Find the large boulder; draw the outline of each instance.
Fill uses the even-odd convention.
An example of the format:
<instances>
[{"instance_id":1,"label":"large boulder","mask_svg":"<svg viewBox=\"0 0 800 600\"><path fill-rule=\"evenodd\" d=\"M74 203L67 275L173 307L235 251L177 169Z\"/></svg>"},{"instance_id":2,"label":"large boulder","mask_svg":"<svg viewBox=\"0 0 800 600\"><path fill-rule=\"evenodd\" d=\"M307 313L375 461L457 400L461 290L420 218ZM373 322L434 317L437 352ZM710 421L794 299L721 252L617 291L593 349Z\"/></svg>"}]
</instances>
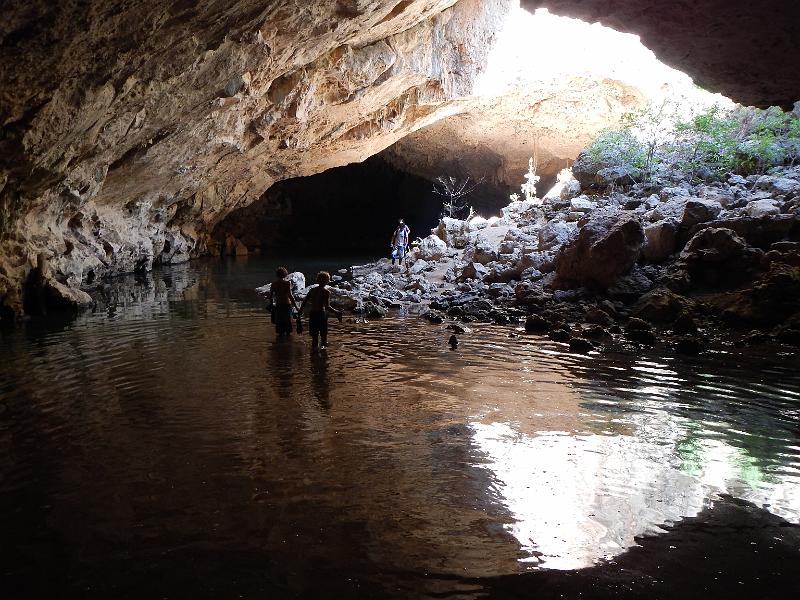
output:
<instances>
[{"instance_id":1,"label":"large boulder","mask_svg":"<svg viewBox=\"0 0 800 600\"><path fill-rule=\"evenodd\" d=\"M513 280L519 280L522 276L523 267L521 262L515 263L508 263L492 262L486 265L488 270L487 274L483 276L483 281L487 283L507 283Z\"/></svg>"},{"instance_id":2,"label":"large boulder","mask_svg":"<svg viewBox=\"0 0 800 600\"><path fill-rule=\"evenodd\" d=\"M560 251L555 261L558 287L572 287L585 285L607 289L622 275L630 271L638 259L644 238L643 228L634 214L623 212L603 212L595 215L589 219L572 239Z\"/></svg>"},{"instance_id":3,"label":"large boulder","mask_svg":"<svg viewBox=\"0 0 800 600\"><path fill-rule=\"evenodd\" d=\"M570 210L574 212L578 212L587 213L597 208L597 203L590 201L588 197L584 196L578 196L580 197L573 198L570 203Z\"/></svg>"},{"instance_id":4,"label":"large boulder","mask_svg":"<svg viewBox=\"0 0 800 600\"><path fill-rule=\"evenodd\" d=\"M673 322L684 312L689 312L693 309L694 305L692 301L665 288L660 288L650 292L642 297L633 308L632 315L646 321L657 322Z\"/></svg>"},{"instance_id":5,"label":"large boulder","mask_svg":"<svg viewBox=\"0 0 800 600\"><path fill-rule=\"evenodd\" d=\"M755 188L768 191L776 195L785 195L794 192L800 192L800 180L787 177L779 177L767 175L763 175L756 180Z\"/></svg>"},{"instance_id":6,"label":"large boulder","mask_svg":"<svg viewBox=\"0 0 800 600\"><path fill-rule=\"evenodd\" d=\"M470 228L476 230L484 229L490 225L490 221L487 219L478 215L476 215L468 221Z\"/></svg>"},{"instance_id":7,"label":"large boulder","mask_svg":"<svg viewBox=\"0 0 800 600\"><path fill-rule=\"evenodd\" d=\"M707 200L711 200L718 203L724 208L734 208L738 206L741 201L732 190L726 190L715 188L705 187L702 191L702 197Z\"/></svg>"},{"instance_id":8,"label":"large boulder","mask_svg":"<svg viewBox=\"0 0 800 600\"><path fill-rule=\"evenodd\" d=\"M572 165L572 170L573 176L579 183L583 190L595 185L595 179L597 172L604 166L595 160L587 152L582 151L576 158Z\"/></svg>"},{"instance_id":9,"label":"large boulder","mask_svg":"<svg viewBox=\"0 0 800 600\"><path fill-rule=\"evenodd\" d=\"M620 276L611 286L607 288L607 294L611 297L626 302L631 302L635 301L653 288L653 283L651 279L647 277L641 268L635 265L631 271Z\"/></svg>"},{"instance_id":10,"label":"large boulder","mask_svg":"<svg viewBox=\"0 0 800 600\"><path fill-rule=\"evenodd\" d=\"M388 312L386 308L382 306L378 303L373 301L365 301L362 306L362 310L364 315L368 318L375 319L382 319L387 316Z\"/></svg>"},{"instance_id":11,"label":"large boulder","mask_svg":"<svg viewBox=\"0 0 800 600\"><path fill-rule=\"evenodd\" d=\"M443 217L434 232L441 240L445 242L447 246L458 248L464 248L467 244L469 240L469 236L471 229L467 221L447 217Z\"/></svg>"},{"instance_id":12,"label":"large boulder","mask_svg":"<svg viewBox=\"0 0 800 600\"><path fill-rule=\"evenodd\" d=\"M655 222L667 219L673 219L679 222L682 220L683 215L688 199L687 197L673 196L668 199L663 203L657 206L645 214L645 219L651 222Z\"/></svg>"},{"instance_id":13,"label":"large boulder","mask_svg":"<svg viewBox=\"0 0 800 600\"><path fill-rule=\"evenodd\" d=\"M410 275L418 275L428 268L429 264L427 260L421 259L417 259L414 263L409 270Z\"/></svg>"},{"instance_id":14,"label":"large boulder","mask_svg":"<svg viewBox=\"0 0 800 600\"><path fill-rule=\"evenodd\" d=\"M689 198L686 202L684 206L680 224L683 229L688 231L697 224L707 222L716 218L722 210L722 206L717 201L695 198Z\"/></svg>"},{"instance_id":15,"label":"large boulder","mask_svg":"<svg viewBox=\"0 0 800 600\"><path fill-rule=\"evenodd\" d=\"M749 202L745 208L747 215L754 218L758 218L775 215L779 214L781 212L779 207L771 200L763 199Z\"/></svg>"},{"instance_id":16,"label":"large boulder","mask_svg":"<svg viewBox=\"0 0 800 600\"><path fill-rule=\"evenodd\" d=\"M93 300L87 292L59 281L54 277L49 275L33 284L30 277L24 291L24 305L25 313L32 315L39 315L51 312L74 312L92 305Z\"/></svg>"},{"instance_id":17,"label":"large boulder","mask_svg":"<svg viewBox=\"0 0 800 600\"><path fill-rule=\"evenodd\" d=\"M773 263L769 272L750 289L741 290L713 297L711 301L713 307L722 312L723 317L732 325L748 327L752 326L771 327L785 322L798 312L798 306L800 302L800 267L779 263Z\"/></svg>"},{"instance_id":18,"label":"large boulder","mask_svg":"<svg viewBox=\"0 0 800 600\"><path fill-rule=\"evenodd\" d=\"M437 235L432 234L421 240L421 241L417 250L417 258L428 261L441 259L447 251L447 243Z\"/></svg>"},{"instance_id":19,"label":"large boulder","mask_svg":"<svg viewBox=\"0 0 800 600\"><path fill-rule=\"evenodd\" d=\"M482 236L478 236L471 254L473 261L485 265L497 259L498 258L498 254L496 250L489 241L489 240Z\"/></svg>"},{"instance_id":20,"label":"large boulder","mask_svg":"<svg viewBox=\"0 0 800 600\"><path fill-rule=\"evenodd\" d=\"M531 333L542 333L547 332L550 327L550 323L546 319L539 315L532 315L527 317L524 327L526 332Z\"/></svg>"},{"instance_id":21,"label":"large boulder","mask_svg":"<svg viewBox=\"0 0 800 600\"><path fill-rule=\"evenodd\" d=\"M757 218L743 217L718 220L699 225L694 232L707 228L722 228L731 230L746 241L750 246L766 249L773 244L793 235L793 231L797 231L800 226L800 218L794 215L783 214Z\"/></svg>"},{"instance_id":22,"label":"large boulder","mask_svg":"<svg viewBox=\"0 0 800 600\"><path fill-rule=\"evenodd\" d=\"M359 304L358 300L352 295L345 290L335 287L330 287L331 298L330 302L333 307L341 310L350 311L354 311Z\"/></svg>"},{"instance_id":23,"label":"large boulder","mask_svg":"<svg viewBox=\"0 0 800 600\"><path fill-rule=\"evenodd\" d=\"M679 257L686 262L718 263L739 258L744 255L748 247L747 243L732 230L723 228L708 228L700 231L691 238Z\"/></svg>"},{"instance_id":24,"label":"large boulder","mask_svg":"<svg viewBox=\"0 0 800 600\"><path fill-rule=\"evenodd\" d=\"M459 279L463 281L468 279L479 280L483 280L483 278L489 274L489 269L480 263L474 262L468 262L463 268Z\"/></svg>"},{"instance_id":25,"label":"large boulder","mask_svg":"<svg viewBox=\"0 0 800 600\"><path fill-rule=\"evenodd\" d=\"M652 262L659 262L666 259L676 251L677 241L677 236L679 225L677 221L673 219L667 219L644 227L645 243L642 249L642 253L645 259Z\"/></svg>"},{"instance_id":26,"label":"large boulder","mask_svg":"<svg viewBox=\"0 0 800 600\"><path fill-rule=\"evenodd\" d=\"M692 287L705 286L724 288L737 285L752 278L760 269L760 265L764 251L748 247L747 242L730 229L718 228L705 228L694 235L680 254L678 264L688 275ZM681 289L681 286L669 285L673 289Z\"/></svg>"},{"instance_id":27,"label":"large boulder","mask_svg":"<svg viewBox=\"0 0 800 600\"><path fill-rule=\"evenodd\" d=\"M533 268L542 273L549 273L555 270L555 261L556 253L552 251L547 251L545 252L533 252L524 254L521 258L521 265L523 269Z\"/></svg>"},{"instance_id":28,"label":"large boulder","mask_svg":"<svg viewBox=\"0 0 800 600\"><path fill-rule=\"evenodd\" d=\"M575 223L569 223L558 220L554 220L545 224L539 231L539 245L538 250L541 251L556 249L562 246L566 242L577 227Z\"/></svg>"},{"instance_id":29,"label":"large boulder","mask_svg":"<svg viewBox=\"0 0 800 600\"><path fill-rule=\"evenodd\" d=\"M10 307L17 314L22 314L21 307L27 315L43 315L49 312L76 312L92 304L93 300L88 293L61 280L51 268L47 257L43 253L37 256L37 266L28 273L21 296L11 298L16 303L6 302L0 305L0 309L6 307L5 314L10 321L12 315L8 313ZM0 300L9 300L3 299L0 295ZM0 276L2 271L0 267Z\"/></svg>"}]
</instances>

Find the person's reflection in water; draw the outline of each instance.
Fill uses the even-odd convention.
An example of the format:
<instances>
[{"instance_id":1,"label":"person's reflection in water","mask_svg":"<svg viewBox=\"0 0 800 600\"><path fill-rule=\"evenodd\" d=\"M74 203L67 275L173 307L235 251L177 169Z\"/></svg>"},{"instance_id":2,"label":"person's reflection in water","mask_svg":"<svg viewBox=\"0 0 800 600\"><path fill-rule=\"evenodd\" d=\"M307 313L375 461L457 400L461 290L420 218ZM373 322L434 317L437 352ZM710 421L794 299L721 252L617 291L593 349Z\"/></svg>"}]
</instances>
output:
<instances>
[{"instance_id":1,"label":"person's reflection in water","mask_svg":"<svg viewBox=\"0 0 800 600\"><path fill-rule=\"evenodd\" d=\"M304 411L302 397L305 376L299 366L302 362L303 353L303 345L290 342L276 337L270 346L270 355L267 367L270 374L271 384L274 394L270 394L268 401L272 402L271 413L279 424L276 428L275 435L280 454L285 459L299 459L307 452L305 444L306 438Z\"/></svg>"},{"instance_id":2,"label":"person's reflection in water","mask_svg":"<svg viewBox=\"0 0 800 600\"><path fill-rule=\"evenodd\" d=\"M273 386L275 390L279 392L279 396L284 399L292 396L293 386L293 373L297 356L294 346L280 337L276 337L272 342L270 346L270 354L269 367L272 374Z\"/></svg>"},{"instance_id":3,"label":"person's reflection in water","mask_svg":"<svg viewBox=\"0 0 800 600\"><path fill-rule=\"evenodd\" d=\"M327 353L311 354L310 359L311 383L315 397L321 408L325 411L329 411L331 407L330 398L330 377L328 371L328 360Z\"/></svg>"}]
</instances>

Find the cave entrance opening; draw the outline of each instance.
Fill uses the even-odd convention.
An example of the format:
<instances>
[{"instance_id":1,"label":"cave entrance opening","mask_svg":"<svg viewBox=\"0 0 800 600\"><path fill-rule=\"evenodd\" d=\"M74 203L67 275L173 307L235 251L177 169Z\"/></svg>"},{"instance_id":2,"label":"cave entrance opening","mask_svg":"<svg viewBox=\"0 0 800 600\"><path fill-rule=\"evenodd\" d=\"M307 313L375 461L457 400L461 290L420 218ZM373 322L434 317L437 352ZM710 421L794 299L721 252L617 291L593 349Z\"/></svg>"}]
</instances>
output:
<instances>
[{"instance_id":1,"label":"cave entrance opening","mask_svg":"<svg viewBox=\"0 0 800 600\"><path fill-rule=\"evenodd\" d=\"M485 67L475 80L471 95L461 98L457 109L443 111L450 114L403 135L382 152L356 164L333 168L321 173L277 182L254 203L228 214L215 228L213 237L222 254L262 253L319 255L333 253L383 256L398 218L405 218L415 238L427 235L442 214L442 197L433 193L433 182L441 176L482 181L466 201L482 217L498 216L512 193L518 194L532 156L535 164L540 197L549 191L559 173L604 129L618 127L623 118L673 97L682 109L721 99L696 88L686 75L659 62L635 35L619 33L601 25L554 15L543 9L531 13L514 3L488 52ZM551 55L554 47L559 51L548 62L535 59Z\"/></svg>"},{"instance_id":2,"label":"cave entrance opening","mask_svg":"<svg viewBox=\"0 0 800 600\"><path fill-rule=\"evenodd\" d=\"M224 254L231 245L225 241L234 238L246 246L248 251L274 255L339 255L379 256L386 254L390 237L400 217L411 227L413 237L427 235L438 222L442 208L442 200L433 191L431 181L399 170L378 155L361 162L335 168L314 175L289 179L274 184L255 203L231 213L215 229L213 236Z\"/></svg>"}]
</instances>

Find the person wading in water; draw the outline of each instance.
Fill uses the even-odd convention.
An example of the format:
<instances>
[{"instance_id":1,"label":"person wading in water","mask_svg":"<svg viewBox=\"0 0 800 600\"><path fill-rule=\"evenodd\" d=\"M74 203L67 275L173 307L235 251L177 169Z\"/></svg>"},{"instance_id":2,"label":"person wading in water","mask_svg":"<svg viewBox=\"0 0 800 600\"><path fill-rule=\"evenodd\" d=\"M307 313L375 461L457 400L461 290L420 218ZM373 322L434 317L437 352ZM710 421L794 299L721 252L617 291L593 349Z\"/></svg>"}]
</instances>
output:
<instances>
[{"instance_id":1,"label":"person wading in water","mask_svg":"<svg viewBox=\"0 0 800 600\"><path fill-rule=\"evenodd\" d=\"M273 305L273 315L276 328L276 332L279 337L284 335L289 336L292 330L292 309L297 310L296 302L292 292L291 282L287 279L288 275L288 270L284 267L279 267L276 272L276 280L271 284L270 295Z\"/></svg>"},{"instance_id":2,"label":"person wading in water","mask_svg":"<svg viewBox=\"0 0 800 600\"><path fill-rule=\"evenodd\" d=\"M321 348L325 349L327 342L327 310L336 314L340 322L342 318L342 312L333 308L330 304L331 293L326 287L330 281L330 276L328 272L323 271L318 273L316 278L317 286L309 290L308 294L301 304L298 319L302 314L306 304L310 304L309 317L309 331L312 337L312 350L317 350L319 347L319 338L321 338Z\"/></svg>"},{"instance_id":3,"label":"person wading in water","mask_svg":"<svg viewBox=\"0 0 800 600\"><path fill-rule=\"evenodd\" d=\"M403 263L403 259L407 253L410 236L410 228L405 224L403 219L399 219L399 223L392 236L390 245L391 249L392 265L394 265L396 259L401 266Z\"/></svg>"}]
</instances>

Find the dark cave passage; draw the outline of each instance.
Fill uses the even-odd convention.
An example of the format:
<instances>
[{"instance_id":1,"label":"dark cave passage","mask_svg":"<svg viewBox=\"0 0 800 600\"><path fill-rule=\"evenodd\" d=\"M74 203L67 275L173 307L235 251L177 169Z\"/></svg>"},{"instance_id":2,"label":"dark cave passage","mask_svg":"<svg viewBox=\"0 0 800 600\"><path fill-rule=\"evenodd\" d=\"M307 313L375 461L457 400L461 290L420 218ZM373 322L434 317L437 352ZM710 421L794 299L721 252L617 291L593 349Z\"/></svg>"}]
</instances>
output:
<instances>
[{"instance_id":1,"label":"dark cave passage","mask_svg":"<svg viewBox=\"0 0 800 600\"><path fill-rule=\"evenodd\" d=\"M433 183L427 179L397 169L379 154L364 161L332 169L316 175L285 180L275 184L255 203L231 213L216 227L213 236L221 248L225 248L225 239L232 236L246 245L249 251L312 254L332 252L345 253L380 253L385 251L398 219L403 218L410 228L413 238L427 236L436 225L442 213L442 197L433 192ZM482 217L497 214L508 201L507 189L484 182L476 188L466 201Z\"/></svg>"}]
</instances>

